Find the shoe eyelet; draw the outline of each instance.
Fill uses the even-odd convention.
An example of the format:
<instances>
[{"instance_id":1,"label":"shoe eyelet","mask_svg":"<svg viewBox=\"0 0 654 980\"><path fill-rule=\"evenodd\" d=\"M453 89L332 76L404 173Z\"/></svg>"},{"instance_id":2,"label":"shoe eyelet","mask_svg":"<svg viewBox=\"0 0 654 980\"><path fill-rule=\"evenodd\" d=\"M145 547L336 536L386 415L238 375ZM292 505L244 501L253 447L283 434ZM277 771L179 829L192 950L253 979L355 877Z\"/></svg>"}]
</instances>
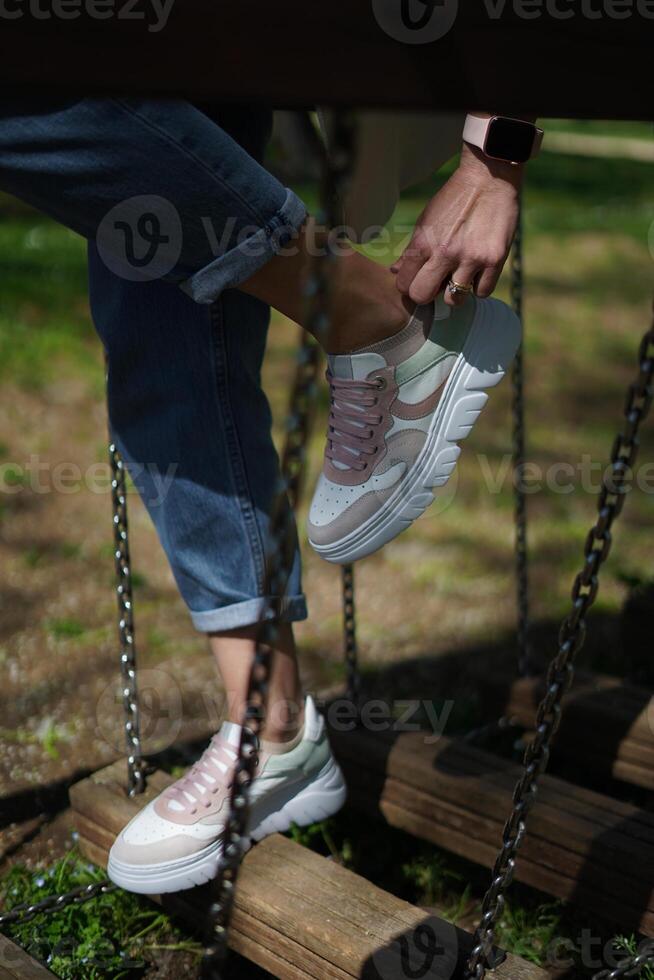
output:
<instances>
[{"instance_id":1,"label":"shoe eyelet","mask_svg":"<svg viewBox=\"0 0 654 980\"><path fill-rule=\"evenodd\" d=\"M386 378L380 376L374 379L376 383L376 387L379 391L383 391L387 388L388 382Z\"/></svg>"}]
</instances>

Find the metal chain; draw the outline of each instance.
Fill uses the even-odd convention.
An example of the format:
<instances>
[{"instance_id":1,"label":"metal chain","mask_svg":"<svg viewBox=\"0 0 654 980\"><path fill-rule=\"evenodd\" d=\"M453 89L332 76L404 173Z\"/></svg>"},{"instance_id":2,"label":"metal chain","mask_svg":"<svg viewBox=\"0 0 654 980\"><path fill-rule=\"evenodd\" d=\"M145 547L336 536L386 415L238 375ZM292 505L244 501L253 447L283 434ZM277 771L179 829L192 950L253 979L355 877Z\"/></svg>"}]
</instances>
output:
<instances>
[{"instance_id":1,"label":"metal chain","mask_svg":"<svg viewBox=\"0 0 654 980\"><path fill-rule=\"evenodd\" d=\"M114 554L117 584L118 622L120 645L120 662L124 711L124 727L127 746L128 792L131 797L140 793L145 789L145 777L139 730L139 707L136 672L131 572L128 529L125 467L115 443L111 441L109 445L109 454L112 478L111 489L113 512ZM69 892L47 897L33 905L18 906L7 913L0 914L0 927L12 923L29 921L37 914L54 913L72 904L80 904L115 888L108 878L98 883L73 889Z\"/></svg>"},{"instance_id":2,"label":"metal chain","mask_svg":"<svg viewBox=\"0 0 654 980\"><path fill-rule=\"evenodd\" d=\"M526 677L530 672L529 627L529 602L526 501L523 476L525 461L524 387L524 342L520 346L513 361L512 372L513 467L514 495L515 549L517 620L518 674ZM523 211L521 200L518 222L511 255L511 297L512 307L523 327L524 338L523 304Z\"/></svg>"},{"instance_id":3,"label":"metal chain","mask_svg":"<svg viewBox=\"0 0 654 980\"><path fill-rule=\"evenodd\" d=\"M18 923L23 924L30 921L40 914L53 914L71 905L78 905L86 902L102 894L107 894L117 888L109 879L103 881L79 887L67 893L49 896L33 904L25 903L17 906L9 911L0 914L0 928Z\"/></svg>"},{"instance_id":4,"label":"metal chain","mask_svg":"<svg viewBox=\"0 0 654 980\"><path fill-rule=\"evenodd\" d=\"M276 646L278 626L274 619L262 620L258 631L255 657L249 681L247 704L230 795L230 809L225 831L223 856L214 888L215 899L209 910L209 941L203 958L202 975L208 980L220 980L227 955L228 927L242 852L242 843L247 836L248 794L257 763L258 737L263 724L272 649ZM296 539L291 507L299 497L317 386L317 375L321 359L320 350L314 341L305 336L297 364L287 428L287 437L281 465L282 476L271 512L270 536L271 544L266 563L264 595L284 596ZM329 159L323 154L323 176L321 194L325 214L321 216L329 229L338 225L336 214L340 188L350 169L352 128L348 117L338 112L336 116L334 139L336 151ZM312 275L307 285L307 321L305 325L313 336L324 336L328 327L329 266L334 257L329 247L315 261Z\"/></svg>"},{"instance_id":5,"label":"metal chain","mask_svg":"<svg viewBox=\"0 0 654 980\"><path fill-rule=\"evenodd\" d=\"M547 693L537 709L535 737L525 751L523 772L514 789L512 811L503 829L503 842L492 872L492 883L483 900L480 924L475 934L474 947L466 968L466 980L480 980L485 977L494 940L495 929L505 906L505 892L512 880L517 852L525 834L527 814L536 797L538 780L549 759L551 741L560 723L562 698L573 678L575 657L584 642L586 627L585 618L598 593L600 567L610 551L612 524L622 509L628 488L626 483L637 457L639 426L649 411L653 396L652 380L654 375L654 322L641 341L638 354L639 368L637 379L628 387L624 410L625 422L612 447L609 476L605 470L597 503L598 518L586 537L583 567L576 577L572 589L572 609L561 625L558 650L549 667L547 675Z\"/></svg>"},{"instance_id":6,"label":"metal chain","mask_svg":"<svg viewBox=\"0 0 654 980\"><path fill-rule=\"evenodd\" d=\"M514 486L514 508L517 632L517 671L519 676L527 676L530 672L529 627L529 604L527 536L526 497L524 490L523 475L525 460L524 390L524 367L523 344L521 344L514 358L511 377L512 385L512 467ZM523 312L523 209L521 196L518 220L510 257L510 292L511 306L524 328ZM515 719L504 714L500 717L471 729L461 737L468 743L485 743L492 737L515 726Z\"/></svg>"},{"instance_id":7,"label":"metal chain","mask_svg":"<svg viewBox=\"0 0 654 980\"><path fill-rule=\"evenodd\" d=\"M592 980L618 980L623 977L638 976L647 965L654 964L654 939L645 944L643 949L637 954L625 960L618 966L612 969L607 969L594 974Z\"/></svg>"},{"instance_id":8,"label":"metal chain","mask_svg":"<svg viewBox=\"0 0 654 980\"><path fill-rule=\"evenodd\" d=\"M109 445L109 453L111 469L111 491L113 510L114 554L116 577L116 592L118 608L118 628L120 648L120 664L124 713L124 727L127 752L127 789L130 796L140 794L145 788L145 777L140 736L140 718L136 671L136 654L134 630L131 567L129 546L125 466L115 443L111 441Z\"/></svg>"},{"instance_id":9,"label":"metal chain","mask_svg":"<svg viewBox=\"0 0 654 980\"><path fill-rule=\"evenodd\" d=\"M361 694L361 680L358 661L358 648L356 630L354 580L354 568L352 564L344 564L342 568L343 631L344 645L344 654L347 677L347 699L358 708Z\"/></svg>"}]
</instances>

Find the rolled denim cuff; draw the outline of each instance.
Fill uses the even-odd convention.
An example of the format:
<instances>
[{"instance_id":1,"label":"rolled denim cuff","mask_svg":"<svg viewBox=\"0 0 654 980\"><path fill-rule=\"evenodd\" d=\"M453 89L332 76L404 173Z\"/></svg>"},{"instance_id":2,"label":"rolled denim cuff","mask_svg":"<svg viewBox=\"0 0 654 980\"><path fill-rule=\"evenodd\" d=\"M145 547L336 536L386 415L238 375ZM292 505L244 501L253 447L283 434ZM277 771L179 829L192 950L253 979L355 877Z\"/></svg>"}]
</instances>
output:
<instances>
[{"instance_id":1,"label":"rolled denim cuff","mask_svg":"<svg viewBox=\"0 0 654 980\"><path fill-rule=\"evenodd\" d=\"M264 619L275 619L281 622L293 622L306 619L308 614L304 594L280 598L261 597L248 600L212 610L199 612L191 610L191 618L196 629L201 632L216 632L252 626Z\"/></svg>"},{"instance_id":2,"label":"rolled denim cuff","mask_svg":"<svg viewBox=\"0 0 654 980\"><path fill-rule=\"evenodd\" d=\"M293 232L297 232L307 217L307 211L303 202L290 189L286 189L286 197L282 206L265 225L180 284L180 288L196 302L202 304L212 304L224 289L235 287L253 275L275 255L290 243Z\"/></svg>"}]
</instances>

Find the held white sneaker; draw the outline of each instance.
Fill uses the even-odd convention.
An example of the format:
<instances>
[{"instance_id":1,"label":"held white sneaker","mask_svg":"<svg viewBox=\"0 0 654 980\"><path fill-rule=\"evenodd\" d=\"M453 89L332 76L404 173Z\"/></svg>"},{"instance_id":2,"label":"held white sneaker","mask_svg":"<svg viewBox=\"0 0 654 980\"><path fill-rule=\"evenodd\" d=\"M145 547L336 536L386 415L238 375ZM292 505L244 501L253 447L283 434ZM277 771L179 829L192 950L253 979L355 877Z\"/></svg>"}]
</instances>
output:
<instances>
[{"instance_id":1,"label":"held white sneaker","mask_svg":"<svg viewBox=\"0 0 654 980\"><path fill-rule=\"evenodd\" d=\"M410 525L433 501L435 488L444 485L454 469L460 450L458 443L468 436L488 398L485 390L494 386L503 378L520 342L520 322L510 308L499 300L469 297L462 306L451 308L439 297L435 303L417 308L406 327L391 338L349 354L329 356L328 380L330 384L331 402L324 465L313 497L308 520L308 537L315 551L330 562L347 563L373 553Z\"/></svg>"},{"instance_id":2,"label":"held white sneaker","mask_svg":"<svg viewBox=\"0 0 654 980\"><path fill-rule=\"evenodd\" d=\"M226 721L199 760L184 777L170 786L131 820L116 838L109 855L108 874L113 882L129 891L145 894L158 894L185 889L204 883L215 876L222 850L222 833L229 810L229 787L237 754L240 726ZM293 741L279 752L259 752L257 767L250 791L249 838L256 841L270 834L287 830L292 823L304 826L323 819L337 812L345 802L346 790L341 771L332 755L324 722L311 697L306 696L304 728Z\"/></svg>"}]
</instances>

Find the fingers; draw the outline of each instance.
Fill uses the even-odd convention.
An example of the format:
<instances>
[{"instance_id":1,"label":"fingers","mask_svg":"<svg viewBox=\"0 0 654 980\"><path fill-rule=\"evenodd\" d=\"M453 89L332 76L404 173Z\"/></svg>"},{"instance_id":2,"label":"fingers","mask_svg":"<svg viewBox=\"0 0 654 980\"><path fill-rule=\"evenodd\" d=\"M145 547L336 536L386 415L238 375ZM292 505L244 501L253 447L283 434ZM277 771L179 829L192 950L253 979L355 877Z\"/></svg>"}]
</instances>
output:
<instances>
[{"instance_id":1,"label":"fingers","mask_svg":"<svg viewBox=\"0 0 654 980\"><path fill-rule=\"evenodd\" d=\"M494 265L490 265L485 268L480 276L475 292L480 298L484 298L490 296L496 288L502 269L504 263L499 263Z\"/></svg>"},{"instance_id":2,"label":"fingers","mask_svg":"<svg viewBox=\"0 0 654 980\"><path fill-rule=\"evenodd\" d=\"M476 279L480 271L478 266L469 263L458 266L448 279L456 282L462 285L474 287ZM455 307L463 304L469 294L462 292L452 293L445 284L444 300L446 304Z\"/></svg>"},{"instance_id":3,"label":"fingers","mask_svg":"<svg viewBox=\"0 0 654 980\"><path fill-rule=\"evenodd\" d=\"M424 304L432 301L443 288L449 278L452 263L439 255L423 264L417 272L408 288L408 294L413 301L419 304Z\"/></svg>"},{"instance_id":4,"label":"fingers","mask_svg":"<svg viewBox=\"0 0 654 980\"><path fill-rule=\"evenodd\" d=\"M464 285L473 285L475 294L483 298L491 295L498 283L505 257L498 258L499 252L486 249L486 255L475 257L474 253L466 257L461 251L440 242L436 249L424 236L416 235L400 258L390 268L396 275L396 284L399 291L418 304L430 303L443 289L445 303L453 307L462 305L465 301L467 293L452 293L447 288L448 281L453 280Z\"/></svg>"},{"instance_id":5,"label":"fingers","mask_svg":"<svg viewBox=\"0 0 654 980\"><path fill-rule=\"evenodd\" d=\"M410 244L401 257L391 268L397 274L396 283L397 287L403 294L408 295L415 300L415 298L411 293L411 287L416 277L425 263L428 257L420 248L412 244Z\"/></svg>"}]
</instances>

